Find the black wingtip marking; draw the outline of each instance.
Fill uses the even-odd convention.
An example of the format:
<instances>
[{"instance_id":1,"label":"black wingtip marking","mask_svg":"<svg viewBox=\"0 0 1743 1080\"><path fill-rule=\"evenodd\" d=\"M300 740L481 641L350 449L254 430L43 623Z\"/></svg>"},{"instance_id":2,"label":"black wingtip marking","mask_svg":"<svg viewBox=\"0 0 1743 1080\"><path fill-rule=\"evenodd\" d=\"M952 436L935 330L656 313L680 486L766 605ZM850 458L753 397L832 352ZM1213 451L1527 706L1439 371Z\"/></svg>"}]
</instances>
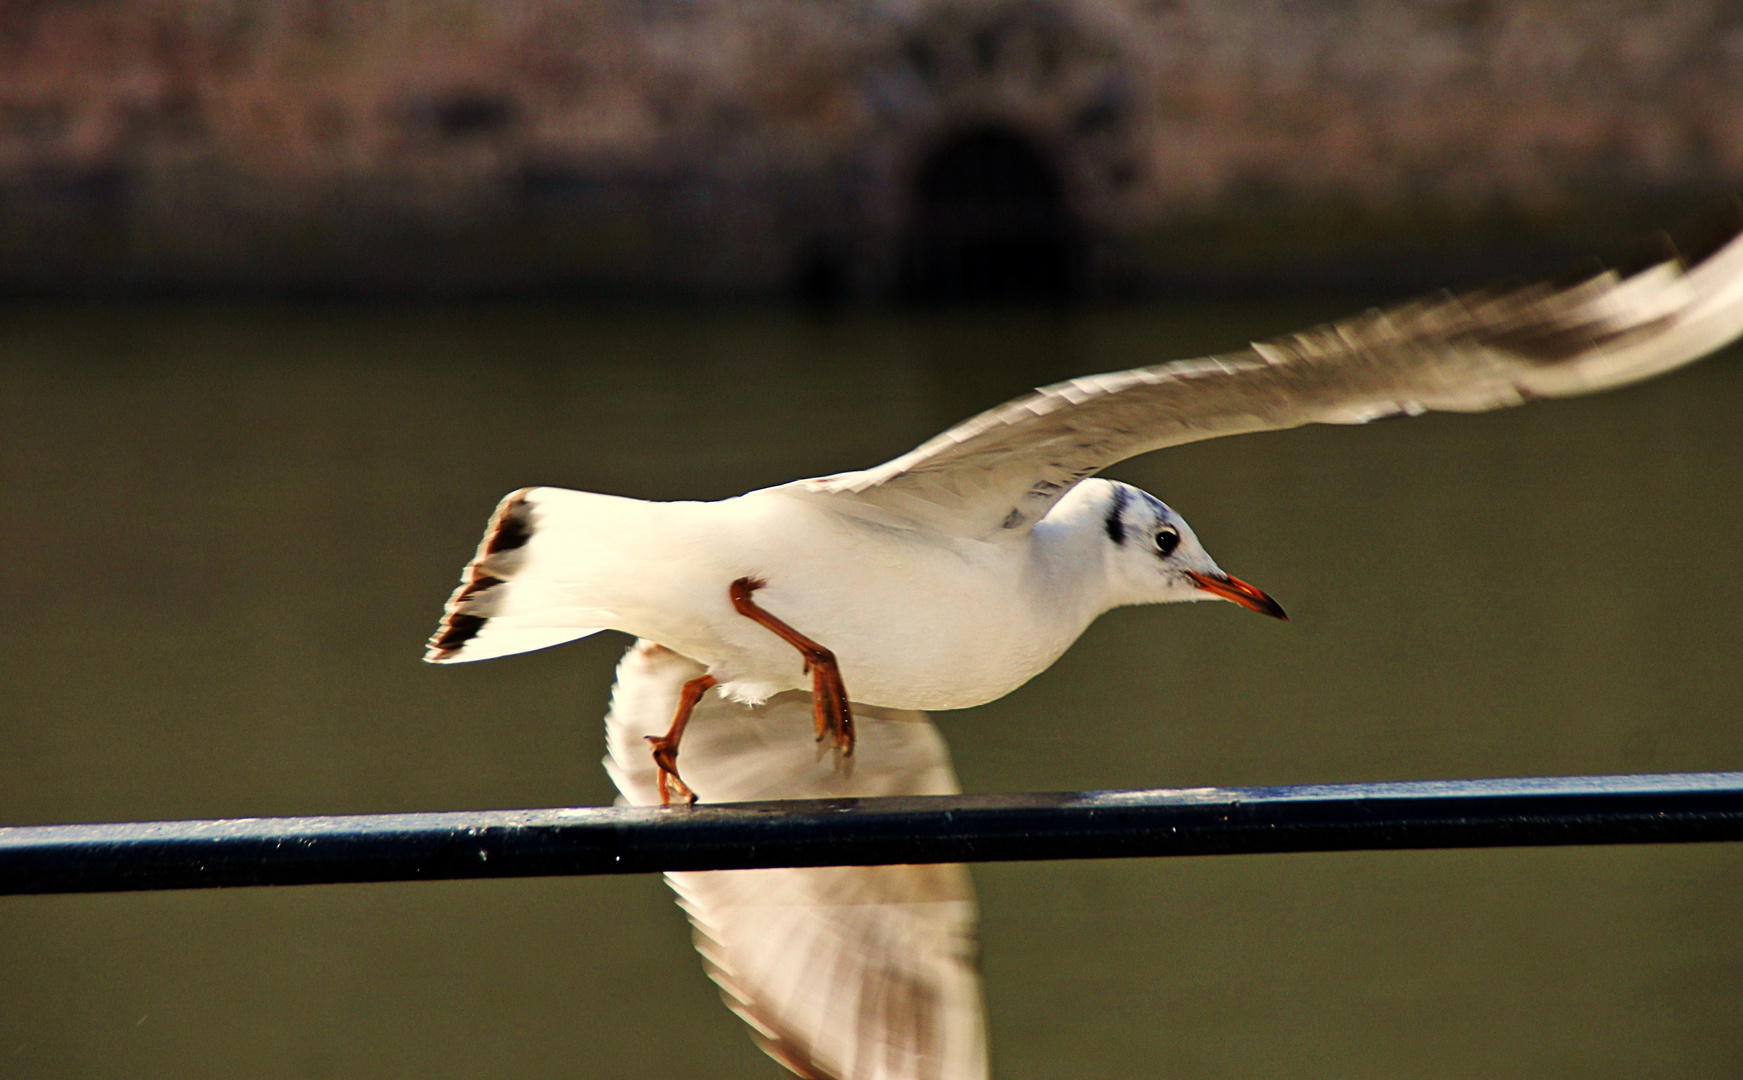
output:
<instances>
[{"instance_id":1,"label":"black wingtip marking","mask_svg":"<svg viewBox=\"0 0 1743 1080\"><path fill-rule=\"evenodd\" d=\"M1543 284L1506 290L1488 290L1470 295L1466 303L1486 308L1487 325L1477 327L1469 336L1479 344L1506 350L1526 360L1544 364L1560 363L1629 336L1649 330L1664 319L1619 327L1582 309L1568 310L1558 302L1557 292L1587 283L1601 267L1583 267L1580 272L1551 277ZM1624 279L1671 261L1680 262L1685 269L1695 267L1743 234L1743 204L1734 199L1669 231L1660 231L1615 263L1614 270Z\"/></svg>"},{"instance_id":2,"label":"black wingtip marking","mask_svg":"<svg viewBox=\"0 0 1743 1080\"><path fill-rule=\"evenodd\" d=\"M1534 312L1525 308L1520 318L1512 324L1480 331L1473 336L1479 343L1508 351L1525 360L1547 365L1564 362L1638 331L1638 326L1615 327L1593 319L1574 320L1553 315L1547 318L1536 318Z\"/></svg>"},{"instance_id":3,"label":"black wingtip marking","mask_svg":"<svg viewBox=\"0 0 1743 1080\"><path fill-rule=\"evenodd\" d=\"M1122 546L1125 541L1125 529L1123 521L1123 512L1129 498L1128 492L1125 486L1116 484L1112 501L1104 525L1107 536L1115 546Z\"/></svg>"}]
</instances>

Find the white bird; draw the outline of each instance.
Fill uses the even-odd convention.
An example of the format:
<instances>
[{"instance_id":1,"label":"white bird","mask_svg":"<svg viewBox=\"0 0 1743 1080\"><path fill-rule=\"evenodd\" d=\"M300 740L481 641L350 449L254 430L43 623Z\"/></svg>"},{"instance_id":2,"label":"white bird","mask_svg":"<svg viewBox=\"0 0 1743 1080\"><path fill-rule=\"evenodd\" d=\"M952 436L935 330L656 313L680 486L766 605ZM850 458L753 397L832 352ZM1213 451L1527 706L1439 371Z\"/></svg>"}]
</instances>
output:
<instances>
[{"instance_id":1,"label":"white bird","mask_svg":"<svg viewBox=\"0 0 1743 1080\"><path fill-rule=\"evenodd\" d=\"M728 1005L747 1022L761 1048L801 1076L839 1080L984 1080L988 1071L974 893L965 867L951 864L668 873L666 878L692 922L696 946ZM808 693L787 691L756 707L713 696L696 705L688 779L710 801L953 794L960 790L941 734L924 714L858 706L861 757L844 759L822 752L803 732L803 719L813 711ZM629 805L660 803L658 771L642 740L663 733L685 684L703 674L703 667L649 641L635 643L620 662L607 719L607 769Z\"/></svg>"},{"instance_id":2,"label":"white bird","mask_svg":"<svg viewBox=\"0 0 1743 1080\"><path fill-rule=\"evenodd\" d=\"M611 628L666 645L707 669L685 686L667 735L651 740L663 775L685 794L675 760L690 708L711 688L748 703L791 689L812 688L817 733L852 751L849 699L895 709L955 709L995 700L1047 668L1100 614L1116 606L1220 598L1281 618L1282 609L1262 592L1222 571L1176 512L1136 487L1088 478L1120 460L1146 451L1237 433L1443 411L1474 412L1617 387L1676 368L1731 342L1743 329L1743 238L1735 238L1698 266L1669 261L1629 277L1607 272L1566 289L1542 285L1500 293L1437 296L1217 356L1076 379L1042 389L959 424L908 453L873 469L798 481L715 502L653 502L546 487L515 491L500 503L425 655L433 663L465 662L542 648Z\"/></svg>"}]
</instances>

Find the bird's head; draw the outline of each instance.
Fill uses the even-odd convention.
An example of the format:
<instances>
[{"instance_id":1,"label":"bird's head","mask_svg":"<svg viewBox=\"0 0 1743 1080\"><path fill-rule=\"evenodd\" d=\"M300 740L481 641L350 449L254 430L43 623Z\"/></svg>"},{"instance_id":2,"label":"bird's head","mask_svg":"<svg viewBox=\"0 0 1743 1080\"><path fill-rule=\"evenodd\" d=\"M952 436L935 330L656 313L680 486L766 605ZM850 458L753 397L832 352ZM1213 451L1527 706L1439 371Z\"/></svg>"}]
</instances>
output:
<instances>
[{"instance_id":1,"label":"bird's head","mask_svg":"<svg viewBox=\"0 0 1743 1080\"><path fill-rule=\"evenodd\" d=\"M1283 609L1262 591L1224 572L1203 548L1190 526L1171 508L1143 490L1120 482L1100 481L1106 490L1101 496L1099 525L1106 554L1106 563L1115 591L1125 603L1138 604L1223 599L1263 614L1286 620Z\"/></svg>"}]
</instances>

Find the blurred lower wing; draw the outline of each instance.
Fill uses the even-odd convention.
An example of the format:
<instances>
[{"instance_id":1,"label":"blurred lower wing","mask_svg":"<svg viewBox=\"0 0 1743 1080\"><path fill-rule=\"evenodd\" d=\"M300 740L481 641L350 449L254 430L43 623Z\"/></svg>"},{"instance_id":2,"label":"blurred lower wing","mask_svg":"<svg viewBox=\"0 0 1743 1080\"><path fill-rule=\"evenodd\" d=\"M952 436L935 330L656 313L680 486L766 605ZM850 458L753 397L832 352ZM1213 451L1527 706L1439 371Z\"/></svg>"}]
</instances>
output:
<instances>
[{"instance_id":1,"label":"blurred lower wing","mask_svg":"<svg viewBox=\"0 0 1743 1080\"><path fill-rule=\"evenodd\" d=\"M800 1076L838 1080L978 1080L988 1075L982 992L977 966L977 910L966 868L958 865L815 868L675 873L666 875L695 929L697 947L726 1001L751 1027L760 1046ZM946 745L926 714L854 705L859 744L852 758L841 758L814 741L809 694L789 691L753 708L710 694L695 708L682 748L682 773L704 802L955 793L959 790ZM638 641L621 661L607 719L608 771L629 805L658 805L657 775L644 737L665 732L683 683L703 673L701 666L658 645Z\"/></svg>"}]
</instances>

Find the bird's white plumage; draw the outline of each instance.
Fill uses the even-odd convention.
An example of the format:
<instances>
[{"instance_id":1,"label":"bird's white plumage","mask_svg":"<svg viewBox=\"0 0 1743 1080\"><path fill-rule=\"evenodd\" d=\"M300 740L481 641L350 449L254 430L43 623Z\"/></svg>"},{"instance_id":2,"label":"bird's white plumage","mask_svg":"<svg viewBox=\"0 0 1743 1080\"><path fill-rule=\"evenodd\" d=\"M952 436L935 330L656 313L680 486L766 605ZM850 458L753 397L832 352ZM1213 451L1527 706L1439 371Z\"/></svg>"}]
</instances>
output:
<instances>
[{"instance_id":1,"label":"bird's white plumage","mask_svg":"<svg viewBox=\"0 0 1743 1080\"><path fill-rule=\"evenodd\" d=\"M853 699L889 708L959 708L984 703L1009 692L1055 660L1102 611L1128 599L1108 575L1101 520L1110 484L1099 480L1068 501L1024 546L922 536L832 512L828 505L784 487L711 503L653 503L543 487L517 493L531 530L524 563L533 585L518 572L483 591L463 584L458 610L509 619L518 631L536 624L612 628L655 641L704 663L730 697L753 702L785 690L811 687L799 653L773 633L733 610L726 586L742 576L763 580L757 603L835 651ZM1194 547L1194 568L1214 573L1216 564ZM469 658L463 646L452 659Z\"/></svg>"},{"instance_id":2,"label":"bird's white plumage","mask_svg":"<svg viewBox=\"0 0 1743 1080\"><path fill-rule=\"evenodd\" d=\"M469 643L463 655L455 657L451 662L471 662L539 650L600 633L603 627L515 626L515 622L530 621L543 617L539 612L516 612L504 619L487 622L480 634Z\"/></svg>"},{"instance_id":3,"label":"bird's white plumage","mask_svg":"<svg viewBox=\"0 0 1743 1080\"><path fill-rule=\"evenodd\" d=\"M979 1080L988 1074L981 988L975 962L977 914L967 871L960 865L817 868L675 873L666 875L695 929L696 945L728 1004L749 1023L760 1045L800 1075L855 1080ZM694 712L681 757L687 781L709 802L954 793L959 790L943 739L925 715L857 706L860 753L843 760L812 741L809 695L795 691L753 708L708 694ZM644 737L665 732L683 683L703 673L699 664L643 641L632 647L619 665L607 721L608 771L629 805L658 805L657 774Z\"/></svg>"},{"instance_id":4,"label":"bird's white plumage","mask_svg":"<svg viewBox=\"0 0 1743 1080\"><path fill-rule=\"evenodd\" d=\"M1207 598L1203 582L1230 581L1194 540L1162 558L1144 556L1145 529L1191 533L1162 503L1134 489L1086 478L1127 456L1196 440L1317 422L1350 423L1435 410L1473 412L1610 388L1662 373L1721 347L1743 331L1743 238L1690 269L1670 262L1626 278L1605 273L1568 288L1541 286L1463 296L1442 295L1262 343L1232 354L1069 380L972 418L884 465L860 472L800 481L712 503L657 503L548 488L516 492L498 508L426 657L446 664L539 647L608 627L655 640L703 663L727 693L747 702L810 685L797 650L731 605L727 586L741 577L765 582L755 598L764 609L835 653L852 699L891 708L940 709L972 706L1000 697L1050 665L1100 613L1116 605Z\"/></svg>"}]
</instances>

